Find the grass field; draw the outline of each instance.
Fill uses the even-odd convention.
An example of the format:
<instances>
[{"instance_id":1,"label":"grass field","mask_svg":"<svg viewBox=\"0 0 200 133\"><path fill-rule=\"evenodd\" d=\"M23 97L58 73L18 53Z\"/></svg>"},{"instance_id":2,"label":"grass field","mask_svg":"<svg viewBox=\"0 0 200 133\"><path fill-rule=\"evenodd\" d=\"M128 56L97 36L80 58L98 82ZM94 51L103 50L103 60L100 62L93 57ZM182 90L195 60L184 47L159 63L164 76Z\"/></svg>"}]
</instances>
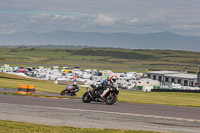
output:
<instances>
[{"instance_id":1,"label":"grass field","mask_svg":"<svg viewBox=\"0 0 200 133\"><path fill-rule=\"evenodd\" d=\"M109 69L116 68L120 68L115 71L122 71L121 68L128 68L133 70L138 69L161 70L186 70L190 72L195 73L199 70L197 66L200 64L200 52L183 51L161 50L139 50L117 49L97 49L93 48L89 49L58 49L36 48L0 48L0 62L10 62L12 65L12 62L24 63L41 64L54 64L68 66L66 65L77 66L85 66L94 68L109 67ZM125 71L130 71L129 69Z\"/></svg>"},{"instance_id":2,"label":"grass field","mask_svg":"<svg viewBox=\"0 0 200 133\"><path fill-rule=\"evenodd\" d=\"M139 131L123 130L105 129L98 129L80 128L64 126L53 126L38 124L27 123L21 122L8 121L4 120L0 120L0 133L95 133L93 132L98 133L160 133L162 132L145 131L137 130Z\"/></svg>"},{"instance_id":3,"label":"grass field","mask_svg":"<svg viewBox=\"0 0 200 133\"><path fill-rule=\"evenodd\" d=\"M131 91L121 90L118 96L118 102L140 103L149 104L171 105L176 106L185 106L196 107L200 107L200 93L187 93L167 92L154 92L148 93ZM35 85L37 91L60 93L62 90L66 88L66 85L56 85L51 82L47 81L42 81L33 79L29 79L18 76L2 73L0 71L0 87L5 88L12 88L17 89L19 84ZM78 96L82 96L85 91L86 91L85 88L81 88L81 89L78 94Z\"/></svg>"}]
</instances>

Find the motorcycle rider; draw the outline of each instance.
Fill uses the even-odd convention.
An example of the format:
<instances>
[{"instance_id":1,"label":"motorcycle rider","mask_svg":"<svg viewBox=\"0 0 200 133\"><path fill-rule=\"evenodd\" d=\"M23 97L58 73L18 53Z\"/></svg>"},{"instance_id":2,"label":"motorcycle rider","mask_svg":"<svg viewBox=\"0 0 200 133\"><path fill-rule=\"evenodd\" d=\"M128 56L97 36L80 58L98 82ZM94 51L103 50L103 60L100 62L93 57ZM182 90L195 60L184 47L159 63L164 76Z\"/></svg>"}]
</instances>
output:
<instances>
[{"instance_id":1,"label":"motorcycle rider","mask_svg":"<svg viewBox=\"0 0 200 133\"><path fill-rule=\"evenodd\" d=\"M80 89L78 86L78 85L75 81L72 86L73 86L75 93L76 95L77 93Z\"/></svg>"},{"instance_id":2,"label":"motorcycle rider","mask_svg":"<svg viewBox=\"0 0 200 133\"><path fill-rule=\"evenodd\" d=\"M116 83L117 77L114 75L109 78L111 79L106 78L108 79L104 80L102 84L103 84L105 90L106 86L109 86L114 85L115 81Z\"/></svg>"},{"instance_id":3,"label":"motorcycle rider","mask_svg":"<svg viewBox=\"0 0 200 133\"><path fill-rule=\"evenodd\" d=\"M80 89L77 83L75 81L74 83L66 87L66 91L67 90L71 88L73 88L75 95L77 94L77 93Z\"/></svg>"},{"instance_id":4,"label":"motorcycle rider","mask_svg":"<svg viewBox=\"0 0 200 133\"><path fill-rule=\"evenodd\" d=\"M101 99L99 99L105 95L101 95L105 93L106 89L106 87L111 86L115 85L113 84L116 83L117 78L114 74L113 77L112 75L110 79L108 78L105 80L100 84L98 86L96 89L97 91L97 99L101 101Z\"/></svg>"}]
</instances>

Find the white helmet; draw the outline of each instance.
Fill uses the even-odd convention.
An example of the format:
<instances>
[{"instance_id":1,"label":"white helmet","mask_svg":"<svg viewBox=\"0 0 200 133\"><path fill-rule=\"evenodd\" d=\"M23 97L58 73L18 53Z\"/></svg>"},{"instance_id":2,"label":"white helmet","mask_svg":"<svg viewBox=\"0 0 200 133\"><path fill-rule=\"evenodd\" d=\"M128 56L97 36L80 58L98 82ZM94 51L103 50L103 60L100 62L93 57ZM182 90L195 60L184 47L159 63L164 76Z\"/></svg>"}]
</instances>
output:
<instances>
[{"instance_id":1,"label":"white helmet","mask_svg":"<svg viewBox=\"0 0 200 133\"><path fill-rule=\"evenodd\" d=\"M117 78L114 74L110 79L111 82L114 83L116 82Z\"/></svg>"}]
</instances>

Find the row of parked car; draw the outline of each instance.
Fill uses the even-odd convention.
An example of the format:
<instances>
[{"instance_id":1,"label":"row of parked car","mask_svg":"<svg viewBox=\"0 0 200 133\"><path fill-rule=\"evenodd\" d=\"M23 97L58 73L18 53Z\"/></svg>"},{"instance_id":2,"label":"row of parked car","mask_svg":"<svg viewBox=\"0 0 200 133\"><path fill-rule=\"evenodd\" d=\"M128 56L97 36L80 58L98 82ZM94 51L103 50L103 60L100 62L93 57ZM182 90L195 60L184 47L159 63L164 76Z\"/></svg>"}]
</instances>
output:
<instances>
[{"instance_id":1,"label":"row of parked car","mask_svg":"<svg viewBox=\"0 0 200 133\"><path fill-rule=\"evenodd\" d=\"M96 85L100 83L108 77L110 77L113 75L117 76L118 80L118 87L126 89L130 89L134 87L135 85L135 81L144 78L144 77L143 73L130 72L124 73L115 73L109 70L99 70L99 71L95 69L86 69L82 70L78 67L71 68L65 67L64 67L61 69L60 70L58 66L54 66L53 69L49 68L45 68L41 66L39 68L29 67L12 67L8 65L4 65L3 67L2 65L0 70L3 72L7 72L23 76L26 76L39 79L46 80L57 80L76 81L81 81L88 85L91 84L96 84Z\"/></svg>"}]
</instances>

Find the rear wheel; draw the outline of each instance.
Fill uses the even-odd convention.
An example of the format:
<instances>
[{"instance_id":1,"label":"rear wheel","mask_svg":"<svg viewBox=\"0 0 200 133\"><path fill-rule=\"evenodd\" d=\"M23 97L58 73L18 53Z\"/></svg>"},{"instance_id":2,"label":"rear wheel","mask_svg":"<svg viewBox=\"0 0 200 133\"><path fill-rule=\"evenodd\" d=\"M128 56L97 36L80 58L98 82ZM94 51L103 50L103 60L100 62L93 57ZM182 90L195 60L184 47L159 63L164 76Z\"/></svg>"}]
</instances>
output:
<instances>
[{"instance_id":1,"label":"rear wheel","mask_svg":"<svg viewBox=\"0 0 200 133\"><path fill-rule=\"evenodd\" d=\"M92 99L89 94L88 92L85 92L83 96L82 95L82 100L84 103L88 103L92 101Z\"/></svg>"},{"instance_id":2,"label":"rear wheel","mask_svg":"<svg viewBox=\"0 0 200 133\"><path fill-rule=\"evenodd\" d=\"M106 97L105 101L107 105L111 105L115 103L117 100L117 95L115 93L111 93Z\"/></svg>"},{"instance_id":3,"label":"rear wheel","mask_svg":"<svg viewBox=\"0 0 200 133\"><path fill-rule=\"evenodd\" d=\"M62 91L61 91L60 95L65 95L65 90L64 90Z\"/></svg>"}]
</instances>

